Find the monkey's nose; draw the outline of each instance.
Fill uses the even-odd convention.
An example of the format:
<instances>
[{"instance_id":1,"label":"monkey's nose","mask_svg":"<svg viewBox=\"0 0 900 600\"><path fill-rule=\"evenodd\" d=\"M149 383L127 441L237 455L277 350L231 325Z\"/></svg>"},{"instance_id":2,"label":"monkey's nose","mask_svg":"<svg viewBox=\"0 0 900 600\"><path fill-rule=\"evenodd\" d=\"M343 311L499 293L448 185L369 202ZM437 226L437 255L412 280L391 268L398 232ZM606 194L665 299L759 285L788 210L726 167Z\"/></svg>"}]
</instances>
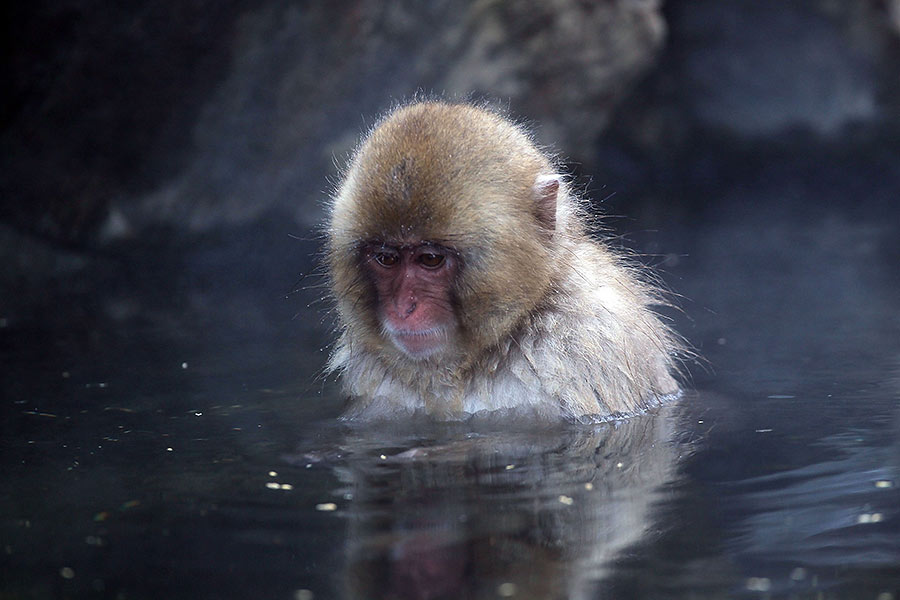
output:
<instances>
[{"instance_id":1,"label":"monkey's nose","mask_svg":"<svg viewBox=\"0 0 900 600\"><path fill-rule=\"evenodd\" d=\"M417 301L414 296L409 296L396 298L393 307L394 311L398 318L404 320L411 316L417 307Z\"/></svg>"}]
</instances>

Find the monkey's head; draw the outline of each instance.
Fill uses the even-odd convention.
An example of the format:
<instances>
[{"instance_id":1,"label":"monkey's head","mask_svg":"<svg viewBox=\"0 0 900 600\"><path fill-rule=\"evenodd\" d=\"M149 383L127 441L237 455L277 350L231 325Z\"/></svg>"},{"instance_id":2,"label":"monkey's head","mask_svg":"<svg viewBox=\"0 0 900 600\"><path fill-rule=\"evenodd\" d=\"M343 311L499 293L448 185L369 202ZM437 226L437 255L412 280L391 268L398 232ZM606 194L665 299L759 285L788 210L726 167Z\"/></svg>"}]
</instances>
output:
<instances>
[{"instance_id":1,"label":"monkey's head","mask_svg":"<svg viewBox=\"0 0 900 600\"><path fill-rule=\"evenodd\" d=\"M550 161L518 127L494 113L470 106L430 102L401 107L380 122L358 148L333 199L327 233L327 259L340 317L350 339L391 361L461 358L474 359L508 335L550 294L556 267L557 212L560 182Z\"/></svg>"}]
</instances>

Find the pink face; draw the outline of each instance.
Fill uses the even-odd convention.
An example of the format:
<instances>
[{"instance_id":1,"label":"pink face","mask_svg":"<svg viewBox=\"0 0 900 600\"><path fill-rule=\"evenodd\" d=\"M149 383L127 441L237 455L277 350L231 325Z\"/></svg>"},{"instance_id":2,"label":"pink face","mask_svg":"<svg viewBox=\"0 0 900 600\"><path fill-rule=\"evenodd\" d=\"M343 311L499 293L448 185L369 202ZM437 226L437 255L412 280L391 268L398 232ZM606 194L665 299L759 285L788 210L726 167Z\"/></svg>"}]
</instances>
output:
<instances>
[{"instance_id":1,"label":"pink face","mask_svg":"<svg viewBox=\"0 0 900 600\"><path fill-rule=\"evenodd\" d=\"M421 359L440 352L451 343L457 326L451 299L451 287L459 267L459 260L455 252L439 245L422 243L415 245L400 247L372 244L364 249L364 266L373 278L378 299L378 315L385 334L395 346L411 358Z\"/></svg>"}]
</instances>

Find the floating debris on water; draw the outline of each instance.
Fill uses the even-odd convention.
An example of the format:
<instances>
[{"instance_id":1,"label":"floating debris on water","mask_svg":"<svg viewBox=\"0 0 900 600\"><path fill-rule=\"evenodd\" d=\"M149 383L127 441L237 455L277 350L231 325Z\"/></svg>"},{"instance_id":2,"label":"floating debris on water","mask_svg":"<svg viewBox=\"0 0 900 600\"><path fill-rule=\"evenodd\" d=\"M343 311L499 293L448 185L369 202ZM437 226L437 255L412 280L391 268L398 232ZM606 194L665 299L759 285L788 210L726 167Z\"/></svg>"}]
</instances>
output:
<instances>
[{"instance_id":1,"label":"floating debris on water","mask_svg":"<svg viewBox=\"0 0 900 600\"><path fill-rule=\"evenodd\" d=\"M745 588L751 591L766 592L771 590L771 581L769 578L759 577L752 577L747 579Z\"/></svg>"},{"instance_id":2,"label":"floating debris on water","mask_svg":"<svg viewBox=\"0 0 900 600\"><path fill-rule=\"evenodd\" d=\"M271 482L267 482L265 486L269 489L273 489L282 490L288 491L294 489L292 484L285 483Z\"/></svg>"},{"instance_id":3,"label":"floating debris on water","mask_svg":"<svg viewBox=\"0 0 900 600\"><path fill-rule=\"evenodd\" d=\"M35 411L22 411L23 414L51 418L58 418L58 415L51 413Z\"/></svg>"},{"instance_id":4,"label":"floating debris on water","mask_svg":"<svg viewBox=\"0 0 900 600\"><path fill-rule=\"evenodd\" d=\"M858 516L857 521L858 524L877 523L882 521L883 517L882 513L863 513Z\"/></svg>"},{"instance_id":5,"label":"floating debris on water","mask_svg":"<svg viewBox=\"0 0 900 600\"><path fill-rule=\"evenodd\" d=\"M502 597L511 597L517 594L517 587L514 583L506 582L499 585L497 589L497 594Z\"/></svg>"}]
</instances>

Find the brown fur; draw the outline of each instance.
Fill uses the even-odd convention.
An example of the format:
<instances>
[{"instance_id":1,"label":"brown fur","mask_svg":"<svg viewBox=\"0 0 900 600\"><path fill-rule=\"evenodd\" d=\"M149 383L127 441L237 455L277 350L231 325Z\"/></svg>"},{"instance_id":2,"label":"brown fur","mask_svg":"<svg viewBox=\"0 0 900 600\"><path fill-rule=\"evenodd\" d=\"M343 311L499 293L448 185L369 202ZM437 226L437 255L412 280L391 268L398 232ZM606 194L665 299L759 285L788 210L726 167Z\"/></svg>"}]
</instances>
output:
<instances>
[{"instance_id":1,"label":"brown fur","mask_svg":"<svg viewBox=\"0 0 900 600\"><path fill-rule=\"evenodd\" d=\"M670 373L679 344L648 306L659 302L659 295L606 247L588 238L578 203L562 183L558 191L555 219L546 217L547 207L534 199L538 177L556 176L556 168L520 128L492 112L468 105L425 102L399 108L378 124L357 150L333 201L328 229L327 260L342 330L328 368L341 373L351 401L349 416L390 416L398 411L425 412L439 418L459 418L482 410L517 409L555 418L605 417L638 412L679 391ZM406 357L383 338L372 287L360 269L360 246L372 242L400 246L425 241L440 244L457 251L461 267L451 292L459 323L454 352L421 361Z\"/></svg>"}]
</instances>

